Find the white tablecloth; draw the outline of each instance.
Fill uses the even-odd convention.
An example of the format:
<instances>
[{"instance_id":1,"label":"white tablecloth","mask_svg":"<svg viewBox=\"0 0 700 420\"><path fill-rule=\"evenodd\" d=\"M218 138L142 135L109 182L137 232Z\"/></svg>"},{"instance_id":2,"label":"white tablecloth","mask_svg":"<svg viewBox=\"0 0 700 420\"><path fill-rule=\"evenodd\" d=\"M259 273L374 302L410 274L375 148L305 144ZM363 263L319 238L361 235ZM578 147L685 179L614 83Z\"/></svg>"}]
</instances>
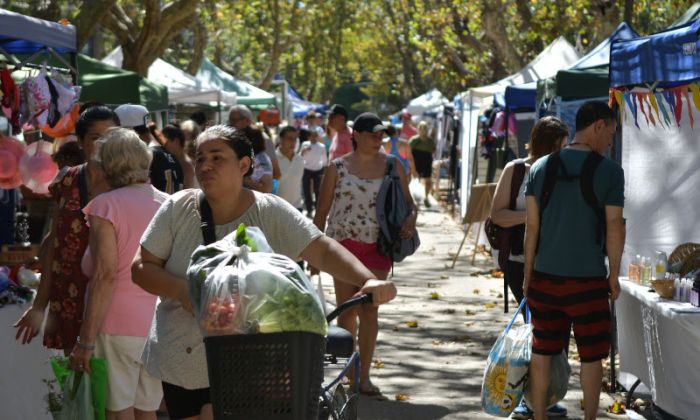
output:
<instances>
[{"instance_id":1,"label":"white tablecloth","mask_svg":"<svg viewBox=\"0 0 700 420\"><path fill-rule=\"evenodd\" d=\"M0 309L0 419L36 419L40 420L53 418L46 412L47 406L43 398L47 393L47 388L41 379L53 379L54 377L48 362L51 352L43 347L41 333L28 345L22 345L15 341L15 331L14 324L26 309L18 305L6 305Z\"/></svg>"},{"instance_id":2,"label":"white tablecloth","mask_svg":"<svg viewBox=\"0 0 700 420\"><path fill-rule=\"evenodd\" d=\"M687 420L697 419L700 414L700 396L698 389L700 382L700 308L694 308L689 304L670 301L662 299L647 287L624 280L621 282L622 292L615 304L616 308L620 362L620 371L632 374L638 378L651 390L654 403L669 413Z\"/></svg>"}]
</instances>

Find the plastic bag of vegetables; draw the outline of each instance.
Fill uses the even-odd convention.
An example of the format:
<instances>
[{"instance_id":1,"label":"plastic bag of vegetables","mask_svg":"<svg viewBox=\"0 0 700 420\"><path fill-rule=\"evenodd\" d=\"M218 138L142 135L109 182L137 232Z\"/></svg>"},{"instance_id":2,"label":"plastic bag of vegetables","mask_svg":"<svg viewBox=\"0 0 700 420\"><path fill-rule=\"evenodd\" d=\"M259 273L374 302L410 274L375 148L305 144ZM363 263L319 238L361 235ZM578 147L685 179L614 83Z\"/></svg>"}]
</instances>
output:
<instances>
[{"instance_id":1,"label":"plastic bag of vegetables","mask_svg":"<svg viewBox=\"0 0 700 420\"><path fill-rule=\"evenodd\" d=\"M261 231L256 228L247 228L241 225L236 232L211 245L199 247L193 255L187 275L191 301L201 329L204 335L244 334L301 331L325 335L327 331L327 325L321 303L310 281L295 262L286 257L272 252Z\"/></svg>"}]
</instances>

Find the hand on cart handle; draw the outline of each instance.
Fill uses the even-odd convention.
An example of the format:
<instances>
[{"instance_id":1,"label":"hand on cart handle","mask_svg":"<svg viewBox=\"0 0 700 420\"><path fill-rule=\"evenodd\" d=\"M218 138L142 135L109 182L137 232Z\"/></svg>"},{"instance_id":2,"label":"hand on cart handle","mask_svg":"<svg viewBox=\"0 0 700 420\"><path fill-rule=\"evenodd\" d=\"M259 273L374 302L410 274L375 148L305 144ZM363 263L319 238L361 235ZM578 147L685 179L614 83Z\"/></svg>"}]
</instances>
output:
<instances>
[{"instance_id":1,"label":"hand on cart handle","mask_svg":"<svg viewBox=\"0 0 700 420\"><path fill-rule=\"evenodd\" d=\"M372 303L376 306L386 303L394 299L397 293L396 287L392 281L371 279L366 281L360 291L361 294L373 294Z\"/></svg>"}]
</instances>

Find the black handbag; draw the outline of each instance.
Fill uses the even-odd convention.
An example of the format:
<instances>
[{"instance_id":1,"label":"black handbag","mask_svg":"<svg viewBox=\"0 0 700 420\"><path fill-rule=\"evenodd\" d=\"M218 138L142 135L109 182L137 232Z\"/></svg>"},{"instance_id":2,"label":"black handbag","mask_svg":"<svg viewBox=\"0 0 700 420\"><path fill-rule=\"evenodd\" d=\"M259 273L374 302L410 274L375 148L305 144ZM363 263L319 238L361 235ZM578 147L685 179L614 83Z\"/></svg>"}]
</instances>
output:
<instances>
[{"instance_id":1,"label":"black handbag","mask_svg":"<svg viewBox=\"0 0 700 420\"><path fill-rule=\"evenodd\" d=\"M503 227L496 224L488 217L485 222L485 231L488 241L492 248L499 251L498 262L501 271L505 271L506 264L512 250L517 254L522 254L523 246L524 228L523 224L510 227ZM519 162L514 165L513 177L511 181L509 209L515 210L517 197L525 175L525 163Z\"/></svg>"}]
</instances>

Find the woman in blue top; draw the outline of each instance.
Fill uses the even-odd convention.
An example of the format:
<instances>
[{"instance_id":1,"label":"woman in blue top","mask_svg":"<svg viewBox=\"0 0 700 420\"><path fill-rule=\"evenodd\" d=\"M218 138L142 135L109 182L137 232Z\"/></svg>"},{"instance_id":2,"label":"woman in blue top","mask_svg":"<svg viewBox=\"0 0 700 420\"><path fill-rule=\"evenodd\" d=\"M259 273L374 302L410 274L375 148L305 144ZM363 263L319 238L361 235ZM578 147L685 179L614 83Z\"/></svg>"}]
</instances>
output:
<instances>
[{"instance_id":1,"label":"woman in blue top","mask_svg":"<svg viewBox=\"0 0 700 420\"><path fill-rule=\"evenodd\" d=\"M406 171L406 173L409 177L417 175L409 143L405 140L399 138L397 129L393 125L389 125L386 130L389 140L390 141L384 143L384 147L386 154L390 154L396 157L403 165Z\"/></svg>"}]
</instances>

